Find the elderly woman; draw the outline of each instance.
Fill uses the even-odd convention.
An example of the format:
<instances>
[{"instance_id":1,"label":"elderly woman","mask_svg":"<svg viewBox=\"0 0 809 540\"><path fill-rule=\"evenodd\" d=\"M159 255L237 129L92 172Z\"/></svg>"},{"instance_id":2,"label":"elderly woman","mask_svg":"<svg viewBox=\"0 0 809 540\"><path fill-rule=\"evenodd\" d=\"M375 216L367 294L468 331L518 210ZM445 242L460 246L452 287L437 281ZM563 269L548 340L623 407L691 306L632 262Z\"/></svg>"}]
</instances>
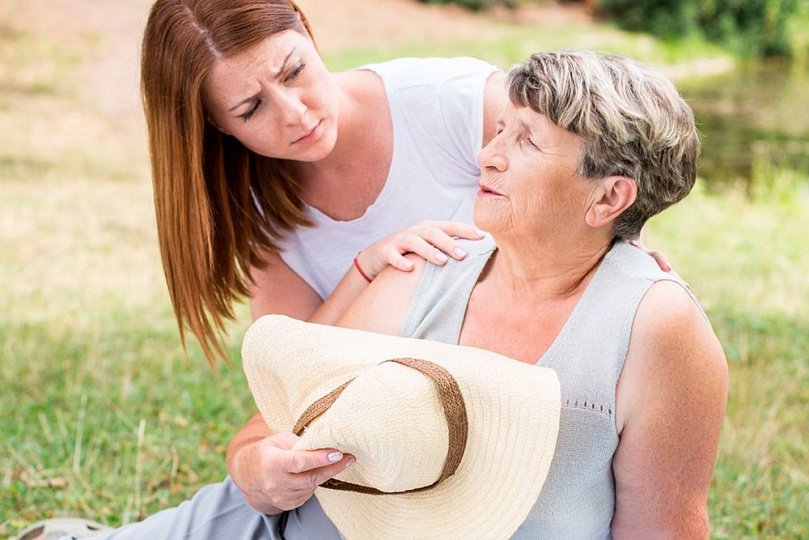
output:
<instances>
[{"instance_id":1,"label":"elderly woman","mask_svg":"<svg viewBox=\"0 0 809 540\"><path fill-rule=\"evenodd\" d=\"M726 401L727 373L725 357L705 315L682 282L660 270L652 260L627 244L649 218L685 197L695 182L699 142L692 113L668 79L624 57L583 52L538 53L508 75L509 103L498 121L497 135L479 154L482 176L474 213L476 225L490 232L494 242L468 245L469 257L441 268L425 265L414 257L417 273L383 272L348 310L338 324L375 331L482 347L528 363L554 368L561 382L562 408L559 438L546 485L516 538L707 537L709 529L706 503Z\"/></svg>"}]
</instances>

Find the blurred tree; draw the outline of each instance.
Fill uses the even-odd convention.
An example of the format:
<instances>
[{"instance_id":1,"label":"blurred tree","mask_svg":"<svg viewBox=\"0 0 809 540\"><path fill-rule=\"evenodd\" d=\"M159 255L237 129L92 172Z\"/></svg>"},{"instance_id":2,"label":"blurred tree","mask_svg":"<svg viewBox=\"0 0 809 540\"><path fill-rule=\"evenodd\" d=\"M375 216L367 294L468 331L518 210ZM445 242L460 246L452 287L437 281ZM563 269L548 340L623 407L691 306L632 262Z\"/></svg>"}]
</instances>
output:
<instances>
[{"instance_id":1,"label":"blurred tree","mask_svg":"<svg viewBox=\"0 0 809 540\"><path fill-rule=\"evenodd\" d=\"M620 25L629 30L646 31L663 38L678 38L699 34L710 40L729 45L745 56L790 56L793 52L795 25L789 25L790 18L805 10L809 0L598 0L598 8L614 16Z\"/></svg>"}]
</instances>

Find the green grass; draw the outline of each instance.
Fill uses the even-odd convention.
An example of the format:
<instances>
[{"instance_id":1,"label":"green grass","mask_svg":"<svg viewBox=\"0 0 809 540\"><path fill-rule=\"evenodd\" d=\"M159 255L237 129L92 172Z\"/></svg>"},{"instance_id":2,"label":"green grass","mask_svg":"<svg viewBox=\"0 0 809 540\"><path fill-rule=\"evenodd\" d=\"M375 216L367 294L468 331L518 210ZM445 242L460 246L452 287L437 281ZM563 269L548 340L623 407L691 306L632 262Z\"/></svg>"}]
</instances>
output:
<instances>
[{"instance_id":1,"label":"green grass","mask_svg":"<svg viewBox=\"0 0 809 540\"><path fill-rule=\"evenodd\" d=\"M113 524L131 521L191 495L200 484L224 477L223 449L234 428L247 418L251 401L237 364L211 373L195 348L187 360L179 347L175 323L166 296L151 217L151 192L144 178L137 182L100 182L93 178L32 182L3 179L0 213L3 219L0 247L7 255L0 264L0 278L4 283L0 297L0 340L2 395L0 406L13 414L3 415L0 426L2 432L0 518L7 532L44 515L77 514L92 516ZM230 356L238 358L236 333Z\"/></svg>"},{"instance_id":2,"label":"green grass","mask_svg":"<svg viewBox=\"0 0 809 540\"><path fill-rule=\"evenodd\" d=\"M798 173L770 170L768 178L755 178L758 185L769 183L774 186L769 194L758 193L753 201L739 193L708 195L700 188L687 199L655 219L650 226L651 242L671 256L679 273L688 281L708 313L725 350L729 362L730 382L728 410L720 444L720 452L709 501L715 538L800 538L809 535L809 520L804 512L809 502L809 470L806 466L809 392L809 282L805 276L809 255L805 248L806 218L809 213L809 177L793 183Z\"/></svg>"},{"instance_id":3,"label":"green grass","mask_svg":"<svg viewBox=\"0 0 809 540\"><path fill-rule=\"evenodd\" d=\"M8 30L0 33L0 51L16 51L0 83L0 123L9 134L0 149L0 411L0 537L12 535L31 521L54 515L83 515L115 526L135 520L190 497L201 485L224 477L224 449L231 436L253 410L238 361L239 340L249 318L242 306L228 342L232 363L211 372L193 342L187 359L181 350L159 263L143 132L101 113L76 96L72 67L80 60L80 51L68 50L60 57L46 41L33 53L17 48L29 35ZM809 255L805 245L809 197L806 174L758 165L752 198L740 193L710 194L703 189L650 223L651 244L665 251L705 306L727 353L731 377L729 404L709 503L716 538L809 537L809 475L807 471L809 399ZM624 52L658 64L690 67L728 57L707 44L674 45L600 26L530 29L507 24L480 43L418 45L368 51L345 51L327 58L334 69L401 55L476 55L506 67L536 49L572 46Z\"/></svg>"}]
</instances>

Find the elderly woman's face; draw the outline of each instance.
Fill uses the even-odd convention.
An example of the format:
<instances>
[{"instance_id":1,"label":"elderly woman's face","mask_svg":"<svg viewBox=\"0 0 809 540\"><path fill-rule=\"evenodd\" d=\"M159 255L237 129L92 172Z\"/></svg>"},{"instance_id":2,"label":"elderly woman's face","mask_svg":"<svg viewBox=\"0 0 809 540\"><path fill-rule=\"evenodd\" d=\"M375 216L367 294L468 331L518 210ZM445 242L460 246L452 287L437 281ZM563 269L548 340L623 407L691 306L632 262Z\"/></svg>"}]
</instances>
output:
<instances>
[{"instance_id":1,"label":"elderly woman's face","mask_svg":"<svg viewBox=\"0 0 809 540\"><path fill-rule=\"evenodd\" d=\"M576 220L583 224L583 218L593 184L578 176L577 169L582 156L583 142L579 137L558 127L544 116L526 107L519 107L509 104L498 122L497 134L479 154L478 159L481 169L481 180L476 202L474 216L476 225L488 231L535 235L551 234L556 230L569 230Z\"/></svg>"}]
</instances>

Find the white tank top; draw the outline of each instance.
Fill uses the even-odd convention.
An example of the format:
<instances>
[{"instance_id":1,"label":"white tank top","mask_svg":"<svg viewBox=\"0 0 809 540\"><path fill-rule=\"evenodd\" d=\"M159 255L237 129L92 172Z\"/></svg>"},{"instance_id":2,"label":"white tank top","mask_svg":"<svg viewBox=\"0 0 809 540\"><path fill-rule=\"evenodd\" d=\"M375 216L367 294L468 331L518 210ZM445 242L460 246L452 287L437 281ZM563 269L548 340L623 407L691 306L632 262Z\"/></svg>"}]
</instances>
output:
<instances>
[{"instance_id":1,"label":"white tank top","mask_svg":"<svg viewBox=\"0 0 809 540\"><path fill-rule=\"evenodd\" d=\"M483 119L483 93L487 77L498 69L493 65L471 58L406 58L359 68L373 71L382 79L390 108L393 127L393 154L387 179L376 200L360 218L348 221L335 221L310 205L304 208L314 226L300 227L288 233L280 243L282 259L324 299L329 295L347 270L358 252L385 235L426 219L472 222L472 210L480 173L476 159L482 143Z\"/></svg>"}]
</instances>

